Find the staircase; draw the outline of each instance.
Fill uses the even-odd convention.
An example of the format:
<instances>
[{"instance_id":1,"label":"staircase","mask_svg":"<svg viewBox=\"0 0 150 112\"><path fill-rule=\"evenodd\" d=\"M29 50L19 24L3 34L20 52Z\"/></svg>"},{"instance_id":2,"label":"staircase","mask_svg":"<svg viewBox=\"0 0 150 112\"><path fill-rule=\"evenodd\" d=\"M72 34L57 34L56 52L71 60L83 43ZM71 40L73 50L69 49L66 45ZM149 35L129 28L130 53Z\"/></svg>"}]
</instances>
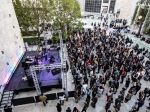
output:
<instances>
[{"instance_id":1,"label":"staircase","mask_svg":"<svg viewBox=\"0 0 150 112\"><path fill-rule=\"evenodd\" d=\"M11 102L12 98L13 100L14 95L14 91L10 91L12 90L8 91L10 90L4 90L0 104L0 108L2 108L7 104L9 106L11 106L12 103Z\"/></svg>"}]
</instances>

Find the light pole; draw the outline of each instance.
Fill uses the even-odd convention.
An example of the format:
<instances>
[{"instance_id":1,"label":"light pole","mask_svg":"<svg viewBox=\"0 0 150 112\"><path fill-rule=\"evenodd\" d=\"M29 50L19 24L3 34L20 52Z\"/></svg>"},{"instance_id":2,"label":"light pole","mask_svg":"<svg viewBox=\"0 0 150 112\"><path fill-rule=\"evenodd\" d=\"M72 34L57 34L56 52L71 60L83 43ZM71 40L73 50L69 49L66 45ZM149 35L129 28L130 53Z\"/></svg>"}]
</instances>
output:
<instances>
[{"instance_id":1,"label":"light pole","mask_svg":"<svg viewBox=\"0 0 150 112\"><path fill-rule=\"evenodd\" d=\"M139 36L142 28L143 23L142 18L144 18L140 15L138 18L139 22L140 22L140 26L138 31L137 36Z\"/></svg>"}]
</instances>

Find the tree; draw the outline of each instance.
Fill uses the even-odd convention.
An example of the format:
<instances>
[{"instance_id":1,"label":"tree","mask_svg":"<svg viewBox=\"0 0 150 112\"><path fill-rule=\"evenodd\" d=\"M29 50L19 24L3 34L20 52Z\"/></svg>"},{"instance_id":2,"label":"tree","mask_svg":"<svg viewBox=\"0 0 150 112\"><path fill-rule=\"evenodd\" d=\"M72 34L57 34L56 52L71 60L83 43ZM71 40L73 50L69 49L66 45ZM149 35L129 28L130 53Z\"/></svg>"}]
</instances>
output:
<instances>
[{"instance_id":1,"label":"tree","mask_svg":"<svg viewBox=\"0 0 150 112\"><path fill-rule=\"evenodd\" d=\"M77 28L82 28L83 24L84 23L81 23L79 19L81 18L81 14L80 7L77 1L77 0L59 0L55 2L55 8L56 8L54 12L55 13L55 17L54 18L52 27L56 30L61 29L61 31L62 31L64 35L68 33L69 31L69 30Z\"/></svg>"},{"instance_id":2,"label":"tree","mask_svg":"<svg viewBox=\"0 0 150 112\"><path fill-rule=\"evenodd\" d=\"M145 23L143 29L143 33L145 34L149 34L150 36L150 18L149 20L150 16L150 9L147 14L147 17L145 19Z\"/></svg>"},{"instance_id":3,"label":"tree","mask_svg":"<svg viewBox=\"0 0 150 112\"><path fill-rule=\"evenodd\" d=\"M84 25L80 21L81 16L80 7L77 1L77 0L37 0L25 0L20 2L20 0L13 0L13 2L16 14L18 19L22 34L24 35L24 33L29 35L33 34L37 35L40 40L40 38L41 32L42 34L45 29L46 25L46 22L51 22L53 30L61 30L63 34L67 34L68 33L70 29L80 28Z\"/></svg>"},{"instance_id":4,"label":"tree","mask_svg":"<svg viewBox=\"0 0 150 112\"><path fill-rule=\"evenodd\" d=\"M21 2L18 0L14 0L13 2L15 10L19 23L19 24L21 28L21 31L24 35L24 31L26 34L35 33L38 37L40 41L40 36L43 32L44 31L46 26L46 22L50 21L50 20L52 16L52 7L49 7L52 5L52 1L54 0L29 0L21 1Z\"/></svg>"},{"instance_id":5,"label":"tree","mask_svg":"<svg viewBox=\"0 0 150 112\"><path fill-rule=\"evenodd\" d=\"M143 19L143 24L144 22L143 27L143 33L146 34L150 34L150 18L149 20L150 16L150 0L139 0L138 4L139 4L144 7L142 8L144 9L140 9L139 11L139 15L142 15Z\"/></svg>"},{"instance_id":6,"label":"tree","mask_svg":"<svg viewBox=\"0 0 150 112\"><path fill-rule=\"evenodd\" d=\"M139 0L137 3L134 13L133 17L132 18L132 25L135 21L136 24L133 25L138 25L138 26L142 23L143 23L143 27L142 31L144 34L148 34L149 33L150 25L149 26L150 22L149 18L150 16L150 0ZM139 16L142 16L142 19L138 19Z\"/></svg>"},{"instance_id":7,"label":"tree","mask_svg":"<svg viewBox=\"0 0 150 112\"><path fill-rule=\"evenodd\" d=\"M150 0L139 0L138 2L139 4L150 5Z\"/></svg>"}]
</instances>

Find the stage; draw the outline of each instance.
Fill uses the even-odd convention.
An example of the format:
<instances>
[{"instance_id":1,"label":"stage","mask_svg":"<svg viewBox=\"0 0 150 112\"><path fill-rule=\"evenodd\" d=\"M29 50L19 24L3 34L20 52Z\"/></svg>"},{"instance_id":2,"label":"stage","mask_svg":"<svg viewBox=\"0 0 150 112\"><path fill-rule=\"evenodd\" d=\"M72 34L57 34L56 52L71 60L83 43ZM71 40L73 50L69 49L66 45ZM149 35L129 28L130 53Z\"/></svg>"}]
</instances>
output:
<instances>
[{"instance_id":1,"label":"stage","mask_svg":"<svg viewBox=\"0 0 150 112\"><path fill-rule=\"evenodd\" d=\"M24 71L24 67L22 67L22 62L24 62L26 60L27 56L36 56L40 53L37 51L26 51L22 59L18 65L18 66L15 71L5 89L6 90L14 90L18 92L21 91L25 91L34 90L35 88L33 82L33 80L32 82L30 78L30 87L29 84L29 80L24 80L24 77L26 77L26 75ZM61 69L59 69L59 73L54 74L53 72L52 72L54 68L50 70L40 70L36 71L38 79L40 84L41 90L55 88L62 88L62 82L61 73ZM51 64L60 63L61 61L59 54L59 50L58 50L55 48L51 49L47 54L48 60L44 61L46 60L44 58L40 59L37 60L39 61L43 62L41 63L45 65ZM49 60L49 59L52 55L54 58L54 62L51 63Z\"/></svg>"}]
</instances>

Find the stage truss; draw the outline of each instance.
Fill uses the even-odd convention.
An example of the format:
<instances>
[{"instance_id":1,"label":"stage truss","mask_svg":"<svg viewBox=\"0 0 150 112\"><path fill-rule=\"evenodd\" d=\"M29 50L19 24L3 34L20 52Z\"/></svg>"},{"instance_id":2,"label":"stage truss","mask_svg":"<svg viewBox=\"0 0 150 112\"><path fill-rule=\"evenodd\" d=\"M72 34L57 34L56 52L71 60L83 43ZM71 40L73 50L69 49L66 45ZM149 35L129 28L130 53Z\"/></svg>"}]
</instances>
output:
<instances>
[{"instance_id":1,"label":"stage truss","mask_svg":"<svg viewBox=\"0 0 150 112\"><path fill-rule=\"evenodd\" d=\"M59 34L60 44L60 53L61 63L58 63L46 65L34 65L30 66L30 72L32 76L35 87L38 95L41 95L41 91L38 79L36 74L36 70L42 70L54 68L61 68L62 85L63 88L67 88L67 81L66 66L66 60L64 56L64 51L63 47L64 49L63 43L62 34L61 30L56 30L58 31L51 31L52 35L53 33L57 33ZM46 50L47 48L47 40L45 36L44 38L46 39L44 39L46 42Z\"/></svg>"}]
</instances>

